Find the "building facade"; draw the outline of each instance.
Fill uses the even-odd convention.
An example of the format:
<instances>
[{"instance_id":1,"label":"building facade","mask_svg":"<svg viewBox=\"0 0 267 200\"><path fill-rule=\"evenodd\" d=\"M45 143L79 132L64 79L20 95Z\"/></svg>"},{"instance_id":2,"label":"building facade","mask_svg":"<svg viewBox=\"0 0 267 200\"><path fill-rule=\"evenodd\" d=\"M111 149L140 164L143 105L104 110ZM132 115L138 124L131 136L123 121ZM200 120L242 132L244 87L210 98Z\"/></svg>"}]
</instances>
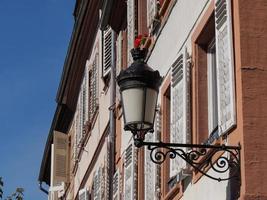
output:
<instances>
[{"instance_id":1,"label":"building facade","mask_svg":"<svg viewBox=\"0 0 267 200\"><path fill-rule=\"evenodd\" d=\"M233 200L237 199L246 200L267 199L265 178L266 174L267 162L264 156L267 151L265 143L267 110L267 85L266 81L267 51L267 4L264 0L114 0L77 0L74 12L75 24L64 66L57 97L57 106L45 148L39 176L40 186L43 191L42 183L49 185L49 199L85 200L96 199L155 200L159 199L204 200ZM154 70L158 70L163 78L158 97L153 133L146 134L146 140L176 143L240 146L240 175L228 181L215 181L195 170L183 160L179 158L172 159L168 158L159 166L151 161L150 152L146 147L135 148L131 132L123 130L122 104L115 78L120 72L132 63L130 51L135 45L135 38L139 36L142 40L141 48L147 48L146 61ZM204 170L209 176L216 176L216 171L209 167ZM221 178L230 177L232 172L227 171ZM230 157L227 151L223 156Z\"/></svg>"}]
</instances>

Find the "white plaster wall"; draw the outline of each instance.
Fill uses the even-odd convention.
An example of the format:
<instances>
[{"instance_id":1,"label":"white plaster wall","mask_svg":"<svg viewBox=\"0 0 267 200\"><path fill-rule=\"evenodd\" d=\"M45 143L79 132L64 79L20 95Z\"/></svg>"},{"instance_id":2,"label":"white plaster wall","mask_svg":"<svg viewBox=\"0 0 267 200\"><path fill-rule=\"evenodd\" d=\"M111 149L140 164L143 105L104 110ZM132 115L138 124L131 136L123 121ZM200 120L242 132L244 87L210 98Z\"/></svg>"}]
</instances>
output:
<instances>
[{"instance_id":1,"label":"white plaster wall","mask_svg":"<svg viewBox=\"0 0 267 200\"><path fill-rule=\"evenodd\" d=\"M195 199L202 200L227 200L227 191L228 181L223 181L219 182L211 179L205 176L203 176L198 182L194 184L190 184L186 189L182 198L182 200L197 200ZM208 174L217 176L219 174L215 172L211 172ZM224 173L226 174L223 174L223 177L228 177L228 173Z\"/></svg>"},{"instance_id":2,"label":"white plaster wall","mask_svg":"<svg viewBox=\"0 0 267 200\"><path fill-rule=\"evenodd\" d=\"M203 12L207 7L211 0L177 0L177 1L165 25L156 42L156 44L151 55L148 60L148 64L154 69L158 70L162 76L166 74L169 69L176 59L178 54L182 47L186 44L189 52L191 48L191 35L195 24L199 19Z\"/></svg>"}]
</instances>

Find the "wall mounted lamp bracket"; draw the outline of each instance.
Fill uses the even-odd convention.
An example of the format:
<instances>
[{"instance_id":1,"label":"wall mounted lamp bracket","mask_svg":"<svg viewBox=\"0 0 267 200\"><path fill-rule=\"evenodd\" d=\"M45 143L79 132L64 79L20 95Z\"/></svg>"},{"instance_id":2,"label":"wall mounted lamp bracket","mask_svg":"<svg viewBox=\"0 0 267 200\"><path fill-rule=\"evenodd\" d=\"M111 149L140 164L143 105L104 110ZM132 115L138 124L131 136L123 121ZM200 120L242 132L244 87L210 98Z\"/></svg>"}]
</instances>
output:
<instances>
[{"instance_id":1,"label":"wall mounted lamp bracket","mask_svg":"<svg viewBox=\"0 0 267 200\"><path fill-rule=\"evenodd\" d=\"M147 147L150 152L150 157L153 163L158 164L162 164L167 158L174 159L178 157L182 159L187 163L194 169L196 173L200 173L214 180L219 181L225 181L229 180L233 178L240 178L240 154L241 146L236 146L216 145L194 144L167 143L161 142L146 142L141 139L135 138L134 142L136 147L148 146ZM207 173L211 169L216 173ZM228 172L228 177L224 174Z\"/></svg>"}]
</instances>

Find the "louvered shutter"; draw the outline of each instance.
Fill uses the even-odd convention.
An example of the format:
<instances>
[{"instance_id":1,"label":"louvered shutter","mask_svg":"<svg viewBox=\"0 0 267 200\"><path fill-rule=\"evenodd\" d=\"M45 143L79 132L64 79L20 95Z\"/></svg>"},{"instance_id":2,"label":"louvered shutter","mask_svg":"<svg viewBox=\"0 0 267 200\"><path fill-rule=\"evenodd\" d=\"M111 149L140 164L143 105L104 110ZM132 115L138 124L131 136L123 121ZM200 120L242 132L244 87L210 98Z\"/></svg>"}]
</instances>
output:
<instances>
[{"instance_id":1,"label":"louvered shutter","mask_svg":"<svg viewBox=\"0 0 267 200\"><path fill-rule=\"evenodd\" d=\"M103 31L103 75L101 76L105 77L107 76L111 69L112 61L112 29L109 27L108 29Z\"/></svg>"},{"instance_id":2,"label":"louvered shutter","mask_svg":"<svg viewBox=\"0 0 267 200\"><path fill-rule=\"evenodd\" d=\"M116 77L118 76L122 68L122 44L123 40L122 35L122 31L121 31L118 36L117 38L116 45L116 57L117 55L116 62ZM120 98L119 87L116 87L116 98L118 99Z\"/></svg>"},{"instance_id":3,"label":"louvered shutter","mask_svg":"<svg viewBox=\"0 0 267 200\"><path fill-rule=\"evenodd\" d=\"M136 158L135 151L132 141L131 143L127 148L125 153L124 162L124 200L135 200L136 198L136 170L135 166L136 164Z\"/></svg>"},{"instance_id":4,"label":"louvered shutter","mask_svg":"<svg viewBox=\"0 0 267 200\"><path fill-rule=\"evenodd\" d=\"M145 151L145 160L144 164L145 164L144 170L145 174L145 193L144 191L145 196L145 200L154 200L158 199L159 196L158 196L157 192L160 186L159 184L160 180L159 179L160 165L157 165L151 161L150 154L151 151L146 148ZM146 136L146 140L152 142L154 142L159 141L161 129L161 116L159 111L156 112L154 127L154 133L148 133Z\"/></svg>"},{"instance_id":5,"label":"louvered shutter","mask_svg":"<svg viewBox=\"0 0 267 200\"><path fill-rule=\"evenodd\" d=\"M84 188L84 189L79 190L79 200L89 200L89 193L87 189L88 188Z\"/></svg>"},{"instance_id":6,"label":"louvered shutter","mask_svg":"<svg viewBox=\"0 0 267 200\"><path fill-rule=\"evenodd\" d=\"M160 141L161 137L161 133L162 127L161 128L162 121L160 107L158 104L158 108L155 117L154 130L155 137L155 141ZM156 176L155 183L155 200L161 199L160 198L161 178L161 165L155 165L156 170L155 173L155 178Z\"/></svg>"},{"instance_id":7,"label":"louvered shutter","mask_svg":"<svg viewBox=\"0 0 267 200\"><path fill-rule=\"evenodd\" d=\"M113 177L113 200L118 200L122 199L120 197L120 191L121 193L120 188L120 173L119 169L117 169Z\"/></svg>"},{"instance_id":8,"label":"louvered shutter","mask_svg":"<svg viewBox=\"0 0 267 200\"><path fill-rule=\"evenodd\" d=\"M79 122L78 111L76 110L74 118L74 136L75 140L74 147L74 161L76 162L78 160L79 146Z\"/></svg>"},{"instance_id":9,"label":"louvered shutter","mask_svg":"<svg viewBox=\"0 0 267 200\"><path fill-rule=\"evenodd\" d=\"M132 63L132 57L130 51L133 47L134 48L135 30L136 29L135 24L135 6L135 0L127 0L127 35L128 55L128 64Z\"/></svg>"},{"instance_id":10,"label":"louvered shutter","mask_svg":"<svg viewBox=\"0 0 267 200\"><path fill-rule=\"evenodd\" d=\"M83 82L83 114L84 126L87 121L88 121L89 111L88 103L89 99L89 78L88 67L86 64L85 70Z\"/></svg>"},{"instance_id":11,"label":"louvered shutter","mask_svg":"<svg viewBox=\"0 0 267 200\"><path fill-rule=\"evenodd\" d=\"M103 168L99 167L94 176L94 196L93 194L94 198L92 199L97 200L102 200L103 198L102 199L103 193L103 184L102 169Z\"/></svg>"},{"instance_id":12,"label":"louvered shutter","mask_svg":"<svg viewBox=\"0 0 267 200\"><path fill-rule=\"evenodd\" d=\"M172 65L171 92L171 128L170 143L190 143L191 138L190 135L190 106L189 108L190 102L190 67L187 61L187 52L185 47L184 50L180 53L176 62ZM171 177L177 174L182 168L186 168L186 163L182 159L178 157L170 160L170 175Z\"/></svg>"},{"instance_id":13,"label":"louvered shutter","mask_svg":"<svg viewBox=\"0 0 267 200\"><path fill-rule=\"evenodd\" d=\"M48 198L48 200L59 200L58 196L58 192L56 191L49 191Z\"/></svg>"},{"instance_id":14,"label":"louvered shutter","mask_svg":"<svg viewBox=\"0 0 267 200\"><path fill-rule=\"evenodd\" d=\"M54 149L53 162L53 184L55 184L63 182L68 182L69 180L69 168L68 157L69 159L68 150L69 146L68 141L68 135L65 134L57 131L54 131L54 136L53 140L54 144L53 145Z\"/></svg>"},{"instance_id":15,"label":"louvered shutter","mask_svg":"<svg viewBox=\"0 0 267 200\"><path fill-rule=\"evenodd\" d=\"M147 22L149 29L150 27L150 30L153 25L153 23L154 19L157 14L157 0L147 0Z\"/></svg>"},{"instance_id":16,"label":"louvered shutter","mask_svg":"<svg viewBox=\"0 0 267 200\"><path fill-rule=\"evenodd\" d=\"M235 99L235 89L234 82L235 84L234 71L234 67L233 44L232 34L231 9L231 0L215 0L215 26L216 34L216 62L218 82L217 86L218 90L218 105L219 133L220 135L225 133L236 124Z\"/></svg>"},{"instance_id":17,"label":"louvered shutter","mask_svg":"<svg viewBox=\"0 0 267 200\"><path fill-rule=\"evenodd\" d=\"M99 55L100 54L96 53L94 59L92 63L91 69L89 69L89 92L90 90L89 99L89 119L91 122L93 118L98 107L98 77L99 59Z\"/></svg>"}]
</instances>

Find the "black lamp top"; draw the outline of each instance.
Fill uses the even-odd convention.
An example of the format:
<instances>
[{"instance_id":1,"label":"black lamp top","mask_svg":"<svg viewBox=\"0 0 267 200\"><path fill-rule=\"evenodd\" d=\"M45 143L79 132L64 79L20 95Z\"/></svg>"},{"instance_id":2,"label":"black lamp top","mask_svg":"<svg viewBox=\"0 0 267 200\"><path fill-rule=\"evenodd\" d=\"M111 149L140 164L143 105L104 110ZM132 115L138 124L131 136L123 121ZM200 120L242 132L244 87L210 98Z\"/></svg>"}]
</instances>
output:
<instances>
[{"instance_id":1,"label":"black lamp top","mask_svg":"<svg viewBox=\"0 0 267 200\"><path fill-rule=\"evenodd\" d=\"M131 53L134 61L133 62L127 69L121 71L117 78L118 85L122 88L137 87L141 85L141 86L150 88L154 89L158 91L160 85L162 81L162 77L160 75L158 70L154 71L151 67L150 68L144 60L148 49L144 49L136 48L131 50Z\"/></svg>"}]
</instances>

